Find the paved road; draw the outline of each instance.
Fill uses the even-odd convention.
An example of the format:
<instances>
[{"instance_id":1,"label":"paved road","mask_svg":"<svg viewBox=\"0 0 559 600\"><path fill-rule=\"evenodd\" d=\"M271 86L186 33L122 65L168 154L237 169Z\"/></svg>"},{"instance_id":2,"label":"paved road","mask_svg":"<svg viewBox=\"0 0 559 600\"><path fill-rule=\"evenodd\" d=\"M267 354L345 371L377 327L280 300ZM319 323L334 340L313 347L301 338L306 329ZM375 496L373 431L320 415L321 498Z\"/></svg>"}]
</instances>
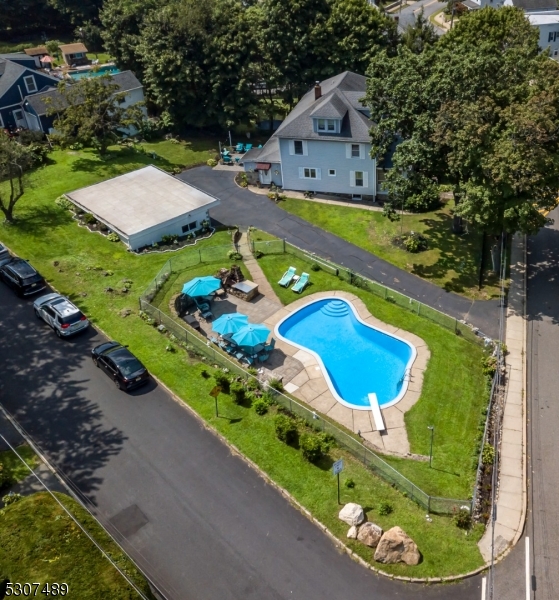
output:
<instances>
[{"instance_id":1,"label":"paved road","mask_svg":"<svg viewBox=\"0 0 559 600\"><path fill-rule=\"evenodd\" d=\"M90 348L104 339L93 330L71 341L58 340L50 330L35 319L29 301L21 301L0 284L0 363L2 367L0 401L39 443L49 460L65 473L75 487L91 502L97 515L109 530L117 532L127 550L170 600L343 600L448 599L449 588L400 584L372 574L338 552L331 542L314 526L200 424L194 417L155 383L129 395L119 392L104 374L94 367L88 355ZM467 600L480 598L478 578L451 587L453 600Z\"/></svg>"},{"instance_id":2,"label":"paved road","mask_svg":"<svg viewBox=\"0 0 559 600\"><path fill-rule=\"evenodd\" d=\"M299 247L348 267L354 271L390 287L458 319L466 319L490 337L498 338L499 304L497 300L487 301L472 301L456 294L447 292L431 283L396 267L372 254L285 211L266 197L238 187L234 182L232 172L215 170L208 167L199 167L182 172L178 177L221 199L221 205L212 211L212 218L226 225L237 224L242 227L255 226L286 240Z\"/></svg>"},{"instance_id":3,"label":"paved road","mask_svg":"<svg viewBox=\"0 0 559 600\"><path fill-rule=\"evenodd\" d=\"M423 6L425 18L428 19L433 14L446 7L446 2L440 2L436 0L420 0L408 6L402 8L401 12L389 13L394 16L399 15L399 28L402 33L408 25L413 26L415 22L415 17ZM437 26L434 26L436 32L440 35L444 34L445 30Z\"/></svg>"}]
</instances>

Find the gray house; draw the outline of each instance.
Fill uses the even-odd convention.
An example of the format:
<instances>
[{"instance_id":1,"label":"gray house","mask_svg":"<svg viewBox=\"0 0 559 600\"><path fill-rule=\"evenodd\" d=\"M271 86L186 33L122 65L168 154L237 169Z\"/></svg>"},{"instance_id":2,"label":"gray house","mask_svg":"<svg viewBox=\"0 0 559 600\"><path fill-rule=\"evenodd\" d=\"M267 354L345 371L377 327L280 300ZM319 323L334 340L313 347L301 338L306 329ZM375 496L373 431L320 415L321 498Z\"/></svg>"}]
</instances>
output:
<instances>
[{"instance_id":1,"label":"gray house","mask_svg":"<svg viewBox=\"0 0 559 600\"><path fill-rule=\"evenodd\" d=\"M383 176L383 169L377 169L377 162L369 156L371 148L369 130L372 124L369 118L369 110L360 101L365 95L366 77L348 71L319 83L303 97L266 144L261 148L252 149L244 155L243 162L245 171L258 173L259 181L263 184L273 183L287 190L309 191L342 195L350 195L355 198L374 197L383 193L379 183Z\"/></svg>"}]
</instances>

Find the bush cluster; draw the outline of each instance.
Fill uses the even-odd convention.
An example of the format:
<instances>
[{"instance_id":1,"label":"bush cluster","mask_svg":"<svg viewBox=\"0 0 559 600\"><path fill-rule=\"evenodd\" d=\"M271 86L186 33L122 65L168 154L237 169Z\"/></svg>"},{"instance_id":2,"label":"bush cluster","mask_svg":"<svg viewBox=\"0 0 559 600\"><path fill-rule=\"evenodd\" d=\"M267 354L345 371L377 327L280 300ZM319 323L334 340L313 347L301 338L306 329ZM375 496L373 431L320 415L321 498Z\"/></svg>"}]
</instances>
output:
<instances>
[{"instance_id":1,"label":"bush cluster","mask_svg":"<svg viewBox=\"0 0 559 600\"><path fill-rule=\"evenodd\" d=\"M207 164L208 166L213 168L214 167L218 164L216 160L212 158L211 158L207 160Z\"/></svg>"},{"instance_id":2,"label":"bush cluster","mask_svg":"<svg viewBox=\"0 0 559 600\"><path fill-rule=\"evenodd\" d=\"M93 225L97 223L97 220L92 213L85 213L82 218L84 222L85 223L89 225Z\"/></svg>"},{"instance_id":3,"label":"bush cluster","mask_svg":"<svg viewBox=\"0 0 559 600\"><path fill-rule=\"evenodd\" d=\"M417 232L412 231L407 234L404 234L401 239L404 246L407 252L413 253L417 253L426 250L428 246L427 238L421 234Z\"/></svg>"},{"instance_id":4,"label":"bush cluster","mask_svg":"<svg viewBox=\"0 0 559 600\"><path fill-rule=\"evenodd\" d=\"M393 512L393 506L391 503L383 501L379 504L378 511L379 515L383 516L387 516Z\"/></svg>"},{"instance_id":5,"label":"bush cluster","mask_svg":"<svg viewBox=\"0 0 559 600\"><path fill-rule=\"evenodd\" d=\"M229 252L228 250L227 257L231 260L242 260L243 256L238 252L234 250L230 250Z\"/></svg>"},{"instance_id":6,"label":"bush cluster","mask_svg":"<svg viewBox=\"0 0 559 600\"><path fill-rule=\"evenodd\" d=\"M55 200L55 204L61 208L68 210L72 208L73 206L72 202L71 202L64 196L60 196Z\"/></svg>"},{"instance_id":7,"label":"bush cluster","mask_svg":"<svg viewBox=\"0 0 559 600\"><path fill-rule=\"evenodd\" d=\"M274 417L274 425L276 436L282 441L287 444L294 444L297 440L297 426L293 420L284 414L279 414Z\"/></svg>"},{"instance_id":8,"label":"bush cluster","mask_svg":"<svg viewBox=\"0 0 559 600\"><path fill-rule=\"evenodd\" d=\"M107 235L107 239L112 242L119 242L120 240L119 235L114 232L112 232Z\"/></svg>"},{"instance_id":9,"label":"bush cluster","mask_svg":"<svg viewBox=\"0 0 559 600\"><path fill-rule=\"evenodd\" d=\"M461 529L466 530L470 529L472 524L472 518L469 510L465 508L461 508L455 512L453 518L453 522L457 527Z\"/></svg>"},{"instance_id":10,"label":"bush cluster","mask_svg":"<svg viewBox=\"0 0 559 600\"><path fill-rule=\"evenodd\" d=\"M235 382L230 385L230 393L234 403L238 405L242 404L245 400L246 396L245 388L241 382Z\"/></svg>"},{"instance_id":11,"label":"bush cluster","mask_svg":"<svg viewBox=\"0 0 559 600\"><path fill-rule=\"evenodd\" d=\"M176 234L165 234L167 235L163 235L161 239L161 243L168 245L173 244L177 239L178 241L178 235Z\"/></svg>"},{"instance_id":12,"label":"bush cluster","mask_svg":"<svg viewBox=\"0 0 559 600\"><path fill-rule=\"evenodd\" d=\"M482 457L482 465L490 465L494 463L495 457L495 448L491 445L487 443L483 446Z\"/></svg>"},{"instance_id":13,"label":"bush cluster","mask_svg":"<svg viewBox=\"0 0 559 600\"><path fill-rule=\"evenodd\" d=\"M323 457L323 447L321 441L318 437L311 434L303 433L300 437L300 445L303 457L309 462L315 464Z\"/></svg>"}]
</instances>

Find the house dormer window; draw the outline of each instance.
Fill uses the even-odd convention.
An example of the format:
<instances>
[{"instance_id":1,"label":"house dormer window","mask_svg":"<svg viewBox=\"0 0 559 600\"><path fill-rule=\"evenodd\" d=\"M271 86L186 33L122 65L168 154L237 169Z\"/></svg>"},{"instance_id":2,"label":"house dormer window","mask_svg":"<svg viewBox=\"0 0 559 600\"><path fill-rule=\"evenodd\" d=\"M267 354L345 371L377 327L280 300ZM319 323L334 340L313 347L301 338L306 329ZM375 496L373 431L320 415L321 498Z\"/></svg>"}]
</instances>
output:
<instances>
[{"instance_id":1,"label":"house dormer window","mask_svg":"<svg viewBox=\"0 0 559 600\"><path fill-rule=\"evenodd\" d=\"M28 93L34 93L38 91L38 90L34 77L32 76L34 75L24 76L23 80Z\"/></svg>"},{"instance_id":2,"label":"house dormer window","mask_svg":"<svg viewBox=\"0 0 559 600\"><path fill-rule=\"evenodd\" d=\"M317 121L317 131L322 132L328 132L335 133L337 130L337 123L335 119L328 119L318 118Z\"/></svg>"}]
</instances>

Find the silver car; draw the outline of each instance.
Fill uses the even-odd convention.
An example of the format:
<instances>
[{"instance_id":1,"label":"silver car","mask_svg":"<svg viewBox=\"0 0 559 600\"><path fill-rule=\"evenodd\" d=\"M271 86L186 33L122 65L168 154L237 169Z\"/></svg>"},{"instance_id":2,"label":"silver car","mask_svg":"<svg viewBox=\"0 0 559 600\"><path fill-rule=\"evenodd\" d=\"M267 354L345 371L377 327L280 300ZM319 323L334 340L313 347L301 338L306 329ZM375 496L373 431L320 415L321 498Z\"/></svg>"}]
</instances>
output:
<instances>
[{"instance_id":1,"label":"silver car","mask_svg":"<svg viewBox=\"0 0 559 600\"><path fill-rule=\"evenodd\" d=\"M36 316L44 321L53 328L58 337L68 337L85 329L89 326L89 321L82 312L65 297L56 293L49 293L36 299L33 305Z\"/></svg>"}]
</instances>

